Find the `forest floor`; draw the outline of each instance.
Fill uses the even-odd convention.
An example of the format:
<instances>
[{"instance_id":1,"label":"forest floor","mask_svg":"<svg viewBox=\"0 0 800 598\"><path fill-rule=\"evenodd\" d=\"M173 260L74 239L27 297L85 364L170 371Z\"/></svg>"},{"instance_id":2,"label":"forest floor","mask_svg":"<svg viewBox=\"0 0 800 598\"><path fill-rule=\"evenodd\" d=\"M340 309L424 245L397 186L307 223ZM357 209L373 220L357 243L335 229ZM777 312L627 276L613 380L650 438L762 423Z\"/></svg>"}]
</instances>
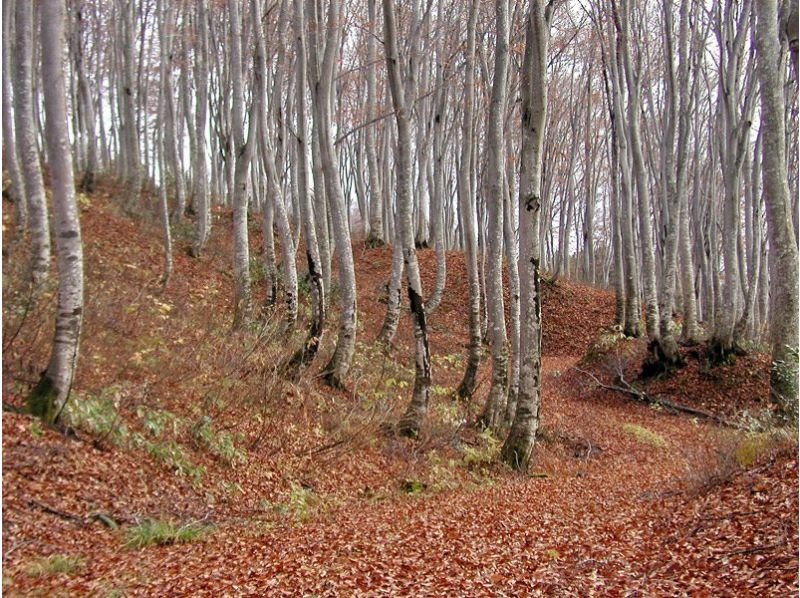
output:
<instances>
[{"instance_id":1,"label":"forest floor","mask_svg":"<svg viewBox=\"0 0 800 598\"><path fill-rule=\"evenodd\" d=\"M80 199L86 267L86 318L77 378L65 418L71 425L66 432L47 429L28 416L3 410L3 591L7 596L240 595L398 596L789 595L798 592L798 465L796 440L760 428L768 387L769 358L756 352L724 367L708 368L701 347L683 348L688 365L671 377L636 383L645 341L613 339L613 293L563 280L545 287L542 423L529 474L516 474L495 462L499 441L470 427L489 389L489 359L483 359L476 396L463 404L452 399L466 356L466 273L459 253L448 253L447 289L441 306L429 320L434 375L429 416L419 440L400 439L385 431L406 405L414 378L410 323L404 312L394 347L383 350L372 343L383 318L391 251L354 245L359 295L359 341L348 392L330 391L316 376L335 342L335 289L327 336L315 365L295 384L281 377L281 357L302 342L308 299L301 283L301 323L290 341L275 336L279 313L246 331L231 333L230 213L217 211L210 246L200 261L186 255L190 226L177 226L174 276L166 290L160 286L161 251L155 221L129 219L113 204L112 186ZM46 364L53 322L54 286L33 301L24 290L24 248L12 246L13 212L3 203L3 401L17 407ZM650 395L711 412L750 428L744 431L639 402L595 383L620 385L620 375ZM258 298L263 297L259 232L253 228L252 257ZM436 268L433 252L419 252L425 288L430 290Z\"/></svg>"}]
</instances>

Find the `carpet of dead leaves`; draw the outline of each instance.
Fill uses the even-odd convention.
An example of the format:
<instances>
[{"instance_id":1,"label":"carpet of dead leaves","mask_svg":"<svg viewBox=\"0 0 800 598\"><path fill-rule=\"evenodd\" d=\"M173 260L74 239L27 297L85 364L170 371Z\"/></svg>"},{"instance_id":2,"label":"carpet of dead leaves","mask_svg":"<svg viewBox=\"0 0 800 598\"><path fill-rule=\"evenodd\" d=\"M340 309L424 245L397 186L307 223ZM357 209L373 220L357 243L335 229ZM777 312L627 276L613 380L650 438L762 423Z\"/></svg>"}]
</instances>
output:
<instances>
[{"instance_id":1,"label":"carpet of dead leaves","mask_svg":"<svg viewBox=\"0 0 800 598\"><path fill-rule=\"evenodd\" d=\"M562 280L544 287L543 421L530 475L516 475L495 464L467 464L464 447L480 447L481 438L453 414L470 422L488 392L489 372L485 358L473 401L458 406L449 395L462 374L466 340L466 271L459 253L448 253L448 286L441 307L430 319L434 391L428 423L416 443L387 435L381 426L403 410L413 374L410 322L404 314L393 348L377 350L372 343L382 320L391 249L354 246L359 289L359 342L349 391L333 392L317 382L319 367L332 352L335 332L328 333L318 363L297 384L282 380L276 367L285 348L281 343L255 341L254 331L231 334L229 211L215 212L215 235L200 261L186 255L190 229L177 230L174 276L166 290L159 285L161 250L154 219L129 219L115 205L115 188L107 183L81 202L87 278L87 314L74 400L114 387L122 421L138 430L137 408L163 409L189 419L201 410L222 428L237 432L248 453L245 462L224 462L180 431L177 436L194 463L206 469L198 480L180 474L140 448L123 447L79 429L67 434L40 428L29 416L3 411L3 590L7 595L386 596L791 595L798 590L798 466L794 443L766 453L746 469L725 460L733 432L699 419L671 414L593 386L573 369L594 339L614 319L612 293ZM672 376L648 382L647 391L727 415L765 406L769 359L756 355L716 369L706 368L698 350L687 348L688 366ZM4 246L3 401L18 406L46 363L52 323L52 287L28 314L9 310L23 300L13 290L25 249ZM124 547L124 531L144 517L203 522L211 531L193 543L132 549ZM82 565L72 573L31 576L25 564L52 553L80 557ZM301 517L282 514L275 506L289 504L299 494L314 497ZM434 253L423 249L419 256L426 290L436 275ZM632 380L642 355L635 340L621 367ZM633 426L651 431L661 441L648 443L630 432ZM608 358L592 371L605 380L616 363ZM261 234L253 228L252 250L258 260ZM8 231L13 213L4 201L3 225ZM408 480L419 480L420 492L406 492ZM118 531L103 524L98 513L117 522ZM302 325L288 344L302 342Z\"/></svg>"}]
</instances>

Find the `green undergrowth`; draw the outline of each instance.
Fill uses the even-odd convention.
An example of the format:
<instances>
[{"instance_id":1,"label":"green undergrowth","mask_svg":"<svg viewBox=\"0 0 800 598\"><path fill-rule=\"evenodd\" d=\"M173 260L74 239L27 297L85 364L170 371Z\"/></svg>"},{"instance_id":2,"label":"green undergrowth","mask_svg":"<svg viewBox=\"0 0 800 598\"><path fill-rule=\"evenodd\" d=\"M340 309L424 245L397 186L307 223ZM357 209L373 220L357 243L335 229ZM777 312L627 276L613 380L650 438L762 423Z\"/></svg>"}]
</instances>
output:
<instances>
[{"instance_id":1,"label":"green undergrowth","mask_svg":"<svg viewBox=\"0 0 800 598\"><path fill-rule=\"evenodd\" d=\"M150 545L168 545L192 542L200 539L210 531L211 527L200 522L177 523L171 520L163 519L146 519L126 530L124 544L128 548L138 549Z\"/></svg>"},{"instance_id":2,"label":"green undergrowth","mask_svg":"<svg viewBox=\"0 0 800 598\"><path fill-rule=\"evenodd\" d=\"M242 437L214 427L214 419L207 415L199 415L195 418L182 417L168 410L139 405L132 410L133 418L123 416L122 406L132 389L124 385L116 385L96 394L78 394L66 405L65 418L68 424L91 435L95 442L106 443L125 449L141 449L180 475L188 477L194 484L200 483L206 468L194 461L187 443L214 456L220 462L230 467L246 463L248 456L247 452L241 445Z\"/></svg>"}]
</instances>

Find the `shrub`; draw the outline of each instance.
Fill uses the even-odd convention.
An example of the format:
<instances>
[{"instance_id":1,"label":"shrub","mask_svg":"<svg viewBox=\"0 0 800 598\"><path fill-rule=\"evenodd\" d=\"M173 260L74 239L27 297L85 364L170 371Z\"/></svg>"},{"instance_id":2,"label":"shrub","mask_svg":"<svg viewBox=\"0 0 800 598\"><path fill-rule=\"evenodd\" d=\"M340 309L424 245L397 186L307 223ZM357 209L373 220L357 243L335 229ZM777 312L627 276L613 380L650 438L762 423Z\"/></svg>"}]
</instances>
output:
<instances>
[{"instance_id":1,"label":"shrub","mask_svg":"<svg viewBox=\"0 0 800 598\"><path fill-rule=\"evenodd\" d=\"M191 542L200 538L209 531L209 527L199 522L191 522L181 525L169 520L159 520L147 519L128 529L125 538L125 546L129 548L141 548L152 544L161 545L167 545Z\"/></svg>"}]
</instances>

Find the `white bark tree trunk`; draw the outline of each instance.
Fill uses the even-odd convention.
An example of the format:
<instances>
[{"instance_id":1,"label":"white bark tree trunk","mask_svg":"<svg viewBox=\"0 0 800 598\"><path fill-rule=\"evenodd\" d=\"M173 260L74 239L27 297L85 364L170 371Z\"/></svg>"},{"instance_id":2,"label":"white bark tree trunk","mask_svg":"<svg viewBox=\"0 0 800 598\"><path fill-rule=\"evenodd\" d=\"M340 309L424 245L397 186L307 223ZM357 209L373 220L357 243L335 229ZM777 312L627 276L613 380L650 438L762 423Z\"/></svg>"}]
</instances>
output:
<instances>
[{"instance_id":1,"label":"white bark tree trunk","mask_svg":"<svg viewBox=\"0 0 800 598\"><path fill-rule=\"evenodd\" d=\"M18 0L15 6L15 15L16 63L14 89L14 108L16 141L24 179L24 188L27 198L32 251L31 266L33 284L38 287L48 277L50 262L50 232L42 173L37 146L34 120L33 69L33 2Z\"/></svg>"},{"instance_id":2,"label":"white bark tree trunk","mask_svg":"<svg viewBox=\"0 0 800 598\"><path fill-rule=\"evenodd\" d=\"M541 382L541 283L539 270L541 255L539 230L540 222L542 157L547 105L546 75L550 20L552 5L541 0L531 0L526 31L526 42L522 76L522 161L519 192L520 255L519 262L521 281L521 361L519 394L513 423L502 448L501 459L515 469L526 470L530 461L540 420Z\"/></svg>"},{"instance_id":3,"label":"white bark tree trunk","mask_svg":"<svg viewBox=\"0 0 800 598\"><path fill-rule=\"evenodd\" d=\"M39 383L28 398L29 410L51 424L57 421L69 396L77 362L83 313L83 260L79 220L75 194L67 119L66 92L63 63L65 7L63 0L42 0L41 5L41 31L43 91L46 116L46 142L48 149L51 184L53 200L58 278L58 294L54 342L48 366Z\"/></svg>"}]
</instances>

